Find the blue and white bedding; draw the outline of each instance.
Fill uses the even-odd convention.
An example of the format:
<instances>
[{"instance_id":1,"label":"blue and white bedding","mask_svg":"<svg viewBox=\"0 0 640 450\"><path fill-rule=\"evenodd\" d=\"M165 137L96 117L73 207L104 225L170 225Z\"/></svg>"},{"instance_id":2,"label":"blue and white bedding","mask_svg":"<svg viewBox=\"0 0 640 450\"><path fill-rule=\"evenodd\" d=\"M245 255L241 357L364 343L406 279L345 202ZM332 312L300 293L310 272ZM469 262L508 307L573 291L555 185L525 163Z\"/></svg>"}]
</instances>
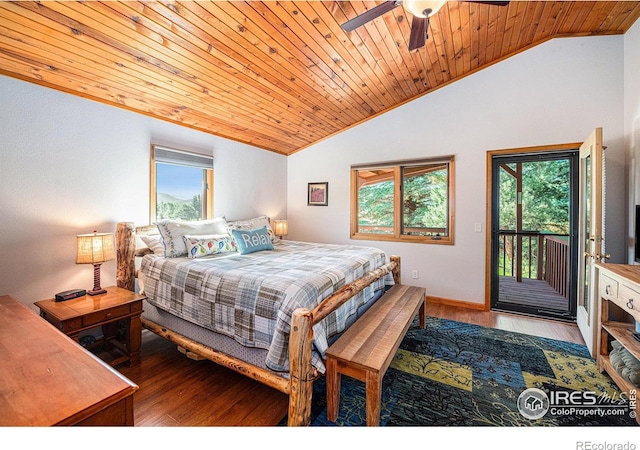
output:
<instances>
[{"instance_id":1,"label":"blue and white bedding","mask_svg":"<svg viewBox=\"0 0 640 450\"><path fill-rule=\"evenodd\" d=\"M231 337L244 346L267 349L266 366L275 371L289 371L288 351L290 327L293 311L298 308L314 309L319 303L341 287L386 264L388 260L384 252L375 248L360 246L308 243L282 240L274 242L274 249L243 255L236 252L218 254L197 259L183 258L168 258L152 254L144 256L141 265L140 276L148 302L163 310L210 330ZM314 327L314 366L324 373L323 359L330 338L343 331L358 309L376 297L376 292L393 283L392 275L388 274L359 293Z\"/></svg>"}]
</instances>

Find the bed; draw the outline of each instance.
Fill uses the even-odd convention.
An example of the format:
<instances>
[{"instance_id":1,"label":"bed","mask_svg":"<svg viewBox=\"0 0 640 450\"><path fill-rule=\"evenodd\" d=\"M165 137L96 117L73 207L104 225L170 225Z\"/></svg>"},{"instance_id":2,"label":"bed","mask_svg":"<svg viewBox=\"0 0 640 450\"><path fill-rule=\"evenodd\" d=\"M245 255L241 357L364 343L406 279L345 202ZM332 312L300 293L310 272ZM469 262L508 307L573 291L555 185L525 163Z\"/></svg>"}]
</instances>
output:
<instances>
[{"instance_id":1,"label":"bed","mask_svg":"<svg viewBox=\"0 0 640 450\"><path fill-rule=\"evenodd\" d=\"M265 216L247 221L229 222L228 240L222 234L196 235L200 230L174 231L174 241L161 226L134 227L134 223L124 222L117 225L117 282L120 287L143 291L146 296L142 321L145 328L177 344L185 353L208 359L289 395L288 425L308 425L310 418L313 382L324 373L324 350L381 296L389 285L399 282L400 260L373 247L308 243L276 239ZM250 245L252 241L245 235L258 232L253 227L266 221L267 225L260 230L262 242L252 235L253 242L267 247L257 251L235 248L243 239ZM164 252L157 249L158 239L168 249ZM178 249L176 243L187 245ZM146 237L146 245L139 242Z\"/></svg>"}]
</instances>

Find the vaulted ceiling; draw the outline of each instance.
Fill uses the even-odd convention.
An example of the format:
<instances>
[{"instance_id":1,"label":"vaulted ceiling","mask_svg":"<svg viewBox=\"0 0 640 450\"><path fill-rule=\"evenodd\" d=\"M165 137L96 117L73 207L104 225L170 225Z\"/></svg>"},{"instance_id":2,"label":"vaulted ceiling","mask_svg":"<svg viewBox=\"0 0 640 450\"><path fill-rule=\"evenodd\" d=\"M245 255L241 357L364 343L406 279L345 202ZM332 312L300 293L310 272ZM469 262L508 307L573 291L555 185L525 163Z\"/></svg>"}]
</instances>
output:
<instances>
[{"instance_id":1,"label":"vaulted ceiling","mask_svg":"<svg viewBox=\"0 0 640 450\"><path fill-rule=\"evenodd\" d=\"M529 48L556 37L624 34L640 15L640 1L512 1L506 6L449 0L431 19L425 47L409 52L410 16L401 6L348 33L340 25L384 2L374 1L110 1L54 2L0 1L0 73L283 154L288 155Z\"/></svg>"}]
</instances>

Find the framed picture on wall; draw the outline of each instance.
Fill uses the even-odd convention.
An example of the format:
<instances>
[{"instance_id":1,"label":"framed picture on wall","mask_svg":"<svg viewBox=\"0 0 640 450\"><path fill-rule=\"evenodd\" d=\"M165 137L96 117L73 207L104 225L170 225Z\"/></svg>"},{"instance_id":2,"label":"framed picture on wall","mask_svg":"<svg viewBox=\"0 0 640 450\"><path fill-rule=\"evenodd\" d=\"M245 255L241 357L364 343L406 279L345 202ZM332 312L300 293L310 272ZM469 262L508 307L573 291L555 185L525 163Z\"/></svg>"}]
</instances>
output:
<instances>
[{"instance_id":1,"label":"framed picture on wall","mask_svg":"<svg viewBox=\"0 0 640 450\"><path fill-rule=\"evenodd\" d=\"M328 182L320 182L318 183L308 183L308 206L328 206Z\"/></svg>"}]
</instances>

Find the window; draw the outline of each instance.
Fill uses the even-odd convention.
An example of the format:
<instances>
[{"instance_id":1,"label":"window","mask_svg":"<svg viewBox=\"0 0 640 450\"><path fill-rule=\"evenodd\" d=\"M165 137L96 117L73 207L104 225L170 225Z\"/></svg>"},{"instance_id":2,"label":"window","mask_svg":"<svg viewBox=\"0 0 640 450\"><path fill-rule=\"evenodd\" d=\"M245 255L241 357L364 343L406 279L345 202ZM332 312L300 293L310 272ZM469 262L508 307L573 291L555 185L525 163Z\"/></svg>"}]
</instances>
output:
<instances>
[{"instance_id":1,"label":"window","mask_svg":"<svg viewBox=\"0 0 640 450\"><path fill-rule=\"evenodd\" d=\"M162 219L198 220L212 218L213 212L213 158L209 156L191 153L161 147L153 145L151 149L151 177L150 200L150 216L151 222Z\"/></svg>"},{"instance_id":2,"label":"window","mask_svg":"<svg viewBox=\"0 0 640 450\"><path fill-rule=\"evenodd\" d=\"M386 240L446 244L453 244L453 186L454 156L448 156L444 158L357 165L351 167L352 192L351 237L355 239Z\"/></svg>"}]
</instances>

